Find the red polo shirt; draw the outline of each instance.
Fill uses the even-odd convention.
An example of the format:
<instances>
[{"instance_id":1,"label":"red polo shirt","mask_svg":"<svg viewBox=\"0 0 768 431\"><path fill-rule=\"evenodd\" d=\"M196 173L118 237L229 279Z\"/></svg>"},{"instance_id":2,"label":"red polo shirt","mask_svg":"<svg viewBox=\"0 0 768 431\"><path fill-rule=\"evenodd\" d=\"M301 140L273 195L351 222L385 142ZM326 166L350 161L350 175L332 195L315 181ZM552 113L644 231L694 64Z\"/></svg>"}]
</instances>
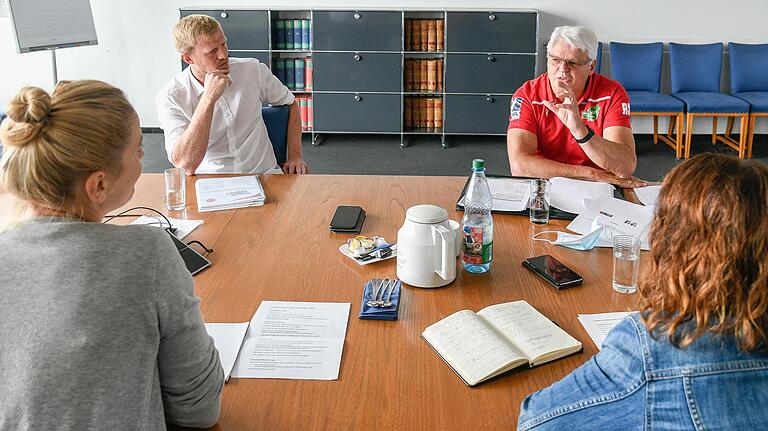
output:
<instances>
[{"instance_id":1,"label":"red polo shirt","mask_svg":"<svg viewBox=\"0 0 768 431\"><path fill-rule=\"evenodd\" d=\"M509 123L508 129L524 129L536 134L538 145L535 155L566 164L587 166L598 168L587 156L565 125L541 102L545 100L560 103L555 96L545 73L523 84L515 93L511 100ZM582 113L582 121L601 137L605 128L613 126L631 127L629 97L620 83L593 72L588 79L586 90L579 101L579 108Z\"/></svg>"}]
</instances>

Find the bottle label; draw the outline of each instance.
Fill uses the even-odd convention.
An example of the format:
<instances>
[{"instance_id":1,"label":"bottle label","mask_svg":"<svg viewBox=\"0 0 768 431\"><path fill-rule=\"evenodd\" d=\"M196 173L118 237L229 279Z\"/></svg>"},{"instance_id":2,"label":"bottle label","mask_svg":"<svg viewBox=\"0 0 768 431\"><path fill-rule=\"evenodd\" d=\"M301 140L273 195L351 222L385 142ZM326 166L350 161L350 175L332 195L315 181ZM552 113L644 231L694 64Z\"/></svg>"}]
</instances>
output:
<instances>
[{"instance_id":1,"label":"bottle label","mask_svg":"<svg viewBox=\"0 0 768 431\"><path fill-rule=\"evenodd\" d=\"M488 264L492 259L493 240L484 243L484 229L481 227L471 227L465 226L462 230L463 234L461 259L464 263L471 264Z\"/></svg>"}]
</instances>

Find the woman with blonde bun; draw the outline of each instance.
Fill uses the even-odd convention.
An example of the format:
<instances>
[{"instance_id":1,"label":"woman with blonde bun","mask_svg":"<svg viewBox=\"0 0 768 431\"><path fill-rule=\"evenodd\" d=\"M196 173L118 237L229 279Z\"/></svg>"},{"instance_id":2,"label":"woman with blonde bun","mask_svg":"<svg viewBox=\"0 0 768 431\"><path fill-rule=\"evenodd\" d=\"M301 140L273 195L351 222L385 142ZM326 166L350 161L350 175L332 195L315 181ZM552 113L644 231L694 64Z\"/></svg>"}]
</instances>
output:
<instances>
[{"instance_id":1,"label":"woman with blonde bun","mask_svg":"<svg viewBox=\"0 0 768 431\"><path fill-rule=\"evenodd\" d=\"M7 106L7 117L0 126L0 140L4 145L0 168L0 263L0 389L0 429L165 429L167 423L195 427L210 427L218 421L223 373L213 341L206 333L193 289L193 282L167 232L147 226L114 226L100 223L104 215L128 202L141 172L142 138L137 116L121 90L99 81L60 82L51 94L36 87L24 87Z\"/></svg>"}]
</instances>

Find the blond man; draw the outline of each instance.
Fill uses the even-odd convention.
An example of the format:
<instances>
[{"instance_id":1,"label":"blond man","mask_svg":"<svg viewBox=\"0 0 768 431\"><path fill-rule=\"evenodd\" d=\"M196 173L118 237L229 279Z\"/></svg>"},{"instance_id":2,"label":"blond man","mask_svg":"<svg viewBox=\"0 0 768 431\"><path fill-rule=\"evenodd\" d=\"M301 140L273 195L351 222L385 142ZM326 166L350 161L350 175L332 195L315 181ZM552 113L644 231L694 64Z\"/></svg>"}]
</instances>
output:
<instances>
[{"instance_id":1,"label":"blond man","mask_svg":"<svg viewBox=\"0 0 768 431\"><path fill-rule=\"evenodd\" d=\"M277 163L261 113L262 104L290 106L287 143L288 149L287 160L281 170L286 173L309 173L309 167L302 157L300 113L291 92L271 72L267 66L254 59L228 58L227 39L219 23L207 15L190 15L180 20L173 28L174 44L182 59L189 67L175 76L158 94L156 102L160 123L165 135L165 144L169 159L175 166L182 167L188 174L203 173L263 173L277 168Z\"/></svg>"}]
</instances>

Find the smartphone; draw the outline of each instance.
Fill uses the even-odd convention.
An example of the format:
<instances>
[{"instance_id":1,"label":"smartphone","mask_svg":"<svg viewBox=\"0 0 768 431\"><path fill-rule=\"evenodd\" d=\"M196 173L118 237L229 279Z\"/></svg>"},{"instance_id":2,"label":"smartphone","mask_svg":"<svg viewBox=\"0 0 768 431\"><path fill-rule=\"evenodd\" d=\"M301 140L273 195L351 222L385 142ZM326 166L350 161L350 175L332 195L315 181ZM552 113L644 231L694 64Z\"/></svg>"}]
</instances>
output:
<instances>
[{"instance_id":1,"label":"smartphone","mask_svg":"<svg viewBox=\"0 0 768 431\"><path fill-rule=\"evenodd\" d=\"M365 217L365 211L359 206L338 206L331 220L329 227L331 231L343 233L360 233Z\"/></svg>"},{"instance_id":2,"label":"smartphone","mask_svg":"<svg viewBox=\"0 0 768 431\"><path fill-rule=\"evenodd\" d=\"M557 289L561 289L577 285L583 282L583 278L575 272L550 255L544 255L530 258L522 262L523 266L532 271L543 278Z\"/></svg>"}]
</instances>

